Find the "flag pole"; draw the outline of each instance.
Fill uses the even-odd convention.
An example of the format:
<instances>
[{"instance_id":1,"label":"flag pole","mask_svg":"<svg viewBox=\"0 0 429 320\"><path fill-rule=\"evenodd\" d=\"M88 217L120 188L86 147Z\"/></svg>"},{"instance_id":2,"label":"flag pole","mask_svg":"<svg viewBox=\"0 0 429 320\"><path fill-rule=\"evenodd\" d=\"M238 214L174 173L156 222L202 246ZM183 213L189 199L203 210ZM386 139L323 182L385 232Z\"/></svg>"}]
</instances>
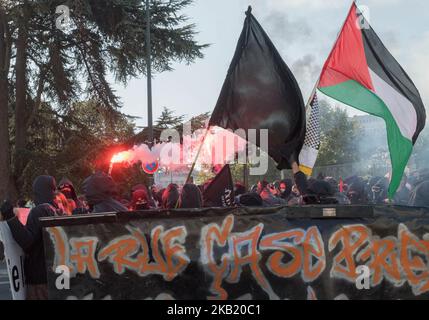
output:
<instances>
[{"instance_id":1,"label":"flag pole","mask_svg":"<svg viewBox=\"0 0 429 320\"><path fill-rule=\"evenodd\" d=\"M185 184L189 183L190 180L195 167L196 163L197 162L203 146L209 131L209 127L207 127L206 131L202 140L195 158L193 162L189 173L185 182Z\"/></svg>"},{"instance_id":2,"label":"flag pole","mask_svg":"<svg viewBox=\"0 0 429 320\"><path fill-rule=\"evenodd\" d=\"M150 15L151 15L150 10L150 0L146 0L146 45L147 67L147 96L148 118L149 141L152 147L153 146L154 140L153 124L152 103L152 72L151 63L152 65L151 56L151 29L150 31L151 26Z\"/></svg>"},{"instance_id":3,"label":"flag pole","mask_svg":"<svg viewBox=\"0 0 429 320\"><path fill-rule=\"evenodd\" d=\"M208 134L209 128L208 126L200 145L197 153L190 170L186 180L184 184L188 184L189 183L193 172L197 161L202 150L202 148ZM179 206L180 196L175 205L175 209L177 209Z\"/></svg>"}]
</instances>

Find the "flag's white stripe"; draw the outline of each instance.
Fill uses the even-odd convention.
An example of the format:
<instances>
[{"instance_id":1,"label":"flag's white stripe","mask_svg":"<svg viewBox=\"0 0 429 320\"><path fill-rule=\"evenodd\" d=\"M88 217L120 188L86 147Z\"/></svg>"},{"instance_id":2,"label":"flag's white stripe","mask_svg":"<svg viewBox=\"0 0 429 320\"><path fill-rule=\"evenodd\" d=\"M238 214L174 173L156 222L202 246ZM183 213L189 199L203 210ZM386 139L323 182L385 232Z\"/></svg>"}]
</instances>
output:
<instances>
[{"instance_id":1,"label":"flag's white stripe","mask_svg":"<svg viewBox=\"0 0 429 320\"><path fill-rule=\"evenodd\" d=\"M415 109L411 102L394 88L387 83L374 72L369 68L375 91L379 98L383 100L383 101L389 109L395 120L402 134L405 138L412 139L416 131L417 125L417 114Z\"/></svg>"},{"instance_id":2,"label":"flag's white stripe","mask_svg":"<svg viewBox=\"0 0 429 320\"><path fill-rule=\"evenodd\" d=\"M318 155L318 150L315 149L308 146L304 145L301 151L299 156L299 160L300 164L305 166L309 168L313 168L316 162Z\"/></svg>"}]
</instances>

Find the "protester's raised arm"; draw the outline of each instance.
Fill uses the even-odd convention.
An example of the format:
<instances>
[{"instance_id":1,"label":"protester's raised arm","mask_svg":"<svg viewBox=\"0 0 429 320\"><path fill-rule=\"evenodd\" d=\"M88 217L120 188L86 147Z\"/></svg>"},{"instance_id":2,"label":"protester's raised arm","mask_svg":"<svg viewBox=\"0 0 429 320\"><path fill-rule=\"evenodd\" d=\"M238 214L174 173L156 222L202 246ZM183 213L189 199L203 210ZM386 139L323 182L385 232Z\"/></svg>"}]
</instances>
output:
<instances>
[{"instance_id":1,"label":"protester's raised arm","mask_svg":"<svg viewBox=\"0 0 429 320\"><path fill-rule=\"evenodd\" d=\"M301 171L297 162L293 162L291 165L294 176L295 183L301 195L303 196L307 194L308 187L307 178L305 174Z\"/></svg>"}]
</instances>

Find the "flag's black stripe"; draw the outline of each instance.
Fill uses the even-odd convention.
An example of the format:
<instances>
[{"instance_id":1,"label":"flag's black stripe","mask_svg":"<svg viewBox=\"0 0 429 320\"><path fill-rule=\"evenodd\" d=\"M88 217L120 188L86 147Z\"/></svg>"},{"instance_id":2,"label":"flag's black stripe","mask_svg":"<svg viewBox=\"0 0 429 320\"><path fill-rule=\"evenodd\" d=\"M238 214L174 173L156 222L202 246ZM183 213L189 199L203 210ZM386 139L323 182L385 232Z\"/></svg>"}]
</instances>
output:
<instances>
[{"instance_id":1,"label":"flag's black stripe","mask_svg":"<svg viewBox=\"0 0 429 320\"><path fill-rule=\"evenodd\" d=\"M386 48L373 29L371 27L367 28L362 28L362 32L366 58L369 68L378 75L378 76L404 96L413 104L417 114L417 127L413 137L413 143L415 143L419 134L424 128L426 120L426 111L419 93L418 90L410 78L397 61ZM368 22L366 25L369 26Z\"/></svg>"}]
</instances>

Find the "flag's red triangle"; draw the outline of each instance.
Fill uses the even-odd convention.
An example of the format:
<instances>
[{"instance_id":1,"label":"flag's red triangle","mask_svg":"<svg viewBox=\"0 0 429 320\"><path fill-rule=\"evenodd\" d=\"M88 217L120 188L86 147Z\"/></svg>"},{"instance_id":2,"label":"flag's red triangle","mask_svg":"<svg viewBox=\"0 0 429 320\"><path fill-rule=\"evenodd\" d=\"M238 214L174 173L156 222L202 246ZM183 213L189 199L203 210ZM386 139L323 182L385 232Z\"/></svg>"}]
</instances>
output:
<instances>
[{"instance_id":1,"label":"flag's red triangle","mask_svg":"<svg viewBox=\"0 0 429 320\"><path fill-rule=\"evenodd\" d=\"M373 86L369 71L365 54L362 32L359 24L356 6L354 2L342 30L334 47L330 55L323 68L319 84L319 88L331 86L350 80L355 80L368 89L373 90Z\"/></svg>"}]
</instances>

